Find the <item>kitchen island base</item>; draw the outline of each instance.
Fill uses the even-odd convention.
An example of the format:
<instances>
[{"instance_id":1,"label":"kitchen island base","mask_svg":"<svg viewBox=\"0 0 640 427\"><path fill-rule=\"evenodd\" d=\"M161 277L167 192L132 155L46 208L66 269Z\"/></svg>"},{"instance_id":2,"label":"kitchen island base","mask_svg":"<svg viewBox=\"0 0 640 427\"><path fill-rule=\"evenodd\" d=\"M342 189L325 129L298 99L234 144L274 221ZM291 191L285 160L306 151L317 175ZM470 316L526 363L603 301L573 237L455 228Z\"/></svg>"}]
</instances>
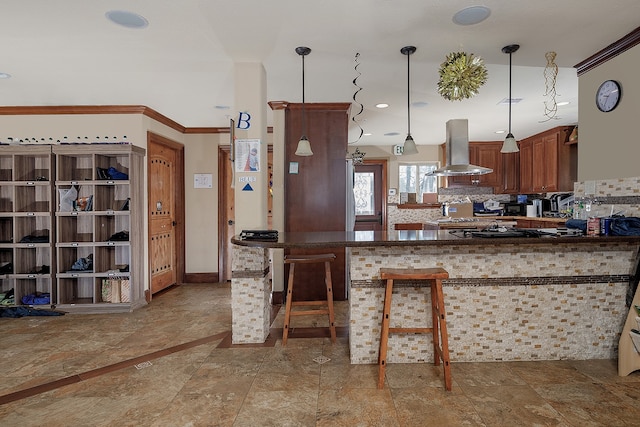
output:
<instances>
[{"instance_id":1,"label":"kitchen island base","mask_svg":"<svg viewBox=\"0 0 640 427\"><path fill-rule=\"evenodd\" d=\"M379 276L380 268L413 268L442 267L451 275L443 284L451 362L611 359L618 357L618 347L628 310L625 303L629 283L637 261L640 236L572 237L568 236L491 239L453 235L445 231L401 231L397 232L347 232L281 233L277 242L248 242L234 238L234 267L232 283L233 343L263 343L269 332L270 293L268 248L310 248L349 247L349 339L351 364L376 364L378 358L384 286ZM422 327L431 316L429 290L410 282L397 284L398 292L393 299L396 324L390 327ZM409 335L390 337L388 363L432 362L430 337Z\"/></svg>"},{"instance_id":2,"label":"kitchen island base","mask_svg":"<svg viewBox=\"0 0 640 427\"><path fill-rule=\"evenodd\" d=\"M352 363L377 363L384 293L384 285L378 275L379 268L422 268L434 266L446 268L451 278L442 282L449 335L449 348L452 362L526 360L603 359L616 357L619 336L626 315L625 298L628 286L629 268L636 252L636 246L624 243L592 246L557 245L500 245L477 248L467 246L435 247L385 247L353 248L351 256L350 323L350 357ZM392 311L403 314L394 327L420 327L431 320L429 287L413 286L410 281L394 295ZM424 335L401 335L389 337L388 363L433 362L431 338Z\"/></svg>"}]
</instances>

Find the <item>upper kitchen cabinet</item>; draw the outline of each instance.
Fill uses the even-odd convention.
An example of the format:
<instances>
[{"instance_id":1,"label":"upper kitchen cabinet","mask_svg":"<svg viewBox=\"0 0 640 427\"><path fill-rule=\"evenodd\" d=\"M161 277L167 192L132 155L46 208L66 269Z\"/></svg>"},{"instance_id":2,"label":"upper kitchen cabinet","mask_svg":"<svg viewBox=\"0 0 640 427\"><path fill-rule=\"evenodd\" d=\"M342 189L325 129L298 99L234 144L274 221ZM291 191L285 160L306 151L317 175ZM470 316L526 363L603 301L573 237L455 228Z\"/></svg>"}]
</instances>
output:
<instances>
[{"instance_id":1,"label":"upper kitchen cabinet","mask_svg":"<svg viewBox=\"0 0 640 427\"><path fill-rule=\"evenodd\" d=\"M491 141L489 142L469 142L469 162L474 165L485 167L493 169L493 172L485 175L477 175L455 176L448 177L448 186L475 185L483 187L492 187L495 193L504 193L504 185L503 159L500 150L502 146L502 142L498 141ZM446 152L444 157L446 159Z\"/></svg>"},{"instance_id":2,"label":"upper kitchen cabinet","mask_svg":"<svg viewBox=\"0 0 640 427\"><path fill-rule=\"evenodd\" d=\"M562 191L573 191L573 186L577 176L577 144L569 143L569 138L574 126L560 126L522 140L520 144L520 192L525 193L555 192Z\"/></svg>"}]
</instances>

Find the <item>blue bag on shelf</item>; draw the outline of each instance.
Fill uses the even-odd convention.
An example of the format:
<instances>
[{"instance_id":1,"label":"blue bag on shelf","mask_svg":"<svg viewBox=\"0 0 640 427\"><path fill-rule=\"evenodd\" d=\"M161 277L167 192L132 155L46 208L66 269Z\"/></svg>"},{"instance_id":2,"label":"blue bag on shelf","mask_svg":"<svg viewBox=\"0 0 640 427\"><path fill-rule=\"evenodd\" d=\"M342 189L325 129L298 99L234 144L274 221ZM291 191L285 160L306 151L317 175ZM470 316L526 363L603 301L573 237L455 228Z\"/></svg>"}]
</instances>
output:
<instances>
[{"instance_id":1,"label":"blue bag on shelf","mask_svg":"<svg viewBox=\"0 0 640 427\"><path fill-rule=\"evenodd\" d=\"M636 217L622 217L618 218L613 218L611 221L611 227L610 234L617 236L635 236L640 235L640 218Z\"/></svg>"}]
</instances>

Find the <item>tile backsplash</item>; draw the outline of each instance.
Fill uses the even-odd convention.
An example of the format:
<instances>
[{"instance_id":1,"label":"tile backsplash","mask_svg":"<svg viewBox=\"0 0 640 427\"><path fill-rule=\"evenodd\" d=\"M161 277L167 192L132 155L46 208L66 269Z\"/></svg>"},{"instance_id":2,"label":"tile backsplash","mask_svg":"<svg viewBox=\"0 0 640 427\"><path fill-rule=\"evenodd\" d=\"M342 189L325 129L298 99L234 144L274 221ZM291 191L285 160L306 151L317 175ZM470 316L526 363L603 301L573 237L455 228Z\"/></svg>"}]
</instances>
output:
<instances>
[{"instance_id":1,"label":"tile backsplash","mask_svg":"<svg viewBox=\"0 0 640 427\"><path fill-rule=\"evenodd\" d=\"M616 213L629 217L636 217L640 216L640 177L633 177L629 178L620 178L605 180L575 182L574 187L575 202L574 205L574 218L586 219L588 217L606 217Z\"/></svg>"}]
</instances>

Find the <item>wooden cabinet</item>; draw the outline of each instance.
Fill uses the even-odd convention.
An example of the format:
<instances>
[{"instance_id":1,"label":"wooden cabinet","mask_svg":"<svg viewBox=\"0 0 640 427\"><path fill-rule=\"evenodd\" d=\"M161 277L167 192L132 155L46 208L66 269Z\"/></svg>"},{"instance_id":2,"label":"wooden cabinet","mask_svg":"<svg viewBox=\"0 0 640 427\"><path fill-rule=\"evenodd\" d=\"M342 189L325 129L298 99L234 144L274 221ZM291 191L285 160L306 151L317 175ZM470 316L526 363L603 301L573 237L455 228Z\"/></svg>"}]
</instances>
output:
<instances>
[{"instance_id":1,"label":"wooden cabinet","mask_svg":"<svg viewBox=\"0 0 640 427\"><path fill-rule=\"evenodd\" d=\"M494 172L486 175L456 176L446 178L449 187L474 185L494 188L494 193L501 194L535 193L573 191L573 185L577 177L577 156L578 144L574 141L568 141L574 126L560 126L519 141L520 153L500 153L503 141L479 142L469 142L469 162L475 165L492 168ZM442 158L447 158L445 152ZM446 150L444 144L441 149Z\"/></svg>"},{"instance_id":2,"label":"wooden cabinet","mask_svg":"<svg viewBox=\"0 0 640 427\"><path fill-rule=\"evenodd\" d=\"M544 228L552 228L561 227L565 225L565 220L551 221L547 221L531 219L517 219L517 228L533 228L537 229Z\"/></svg>"},{"instance_id":3,"label":"wooden cabinet","mask_svg":"<svg viewBox=\"0 0 640 427\"><path fill-rule=\"evenodd\" d=\"M561 126L525 139L520 143L520 192L525 193L533 193L567 191L573 191L573 185L577 177L577 144L569 144L568 139L574 127L568 126Z\"/></svg>"},{"instance_id":4,"label":"wooden cabinet","mask_svg":"<svg viewBox=\"0 0 640 427\"><path fill-rule=\"evenodd\" d=\"M495 193L504 193L504 187L503 160L500 150L502 146L502 142L498 141L491 141L487 142L469 142L469 162L474 165L485 167L493 169L493 172L485 175L477 175L455 176L448 177L448 186L474 185L484 187L492 187Z\"/></svg>"},{"instance_id":5,"label":"wooden cabinet","mask_svg":"<svg viewBox=\"0 0 640 427\"><path fill-rule=\"evenodd\" d=\"M503 182L504 184L502 193L509 194L518 194L520 191L520 158L519 153L501 153L503 162Z\"/></svg>"},{"instance_id":6,"label":"wooden cabinet","mask_svg":"<svg viewBox=\"0 0 640 427\"><path fill-rule=\"evenodd\" d=\"M301 104L288 104L285 115L285 165L294 162L298 165L298 173L287 173L284 178L285 196L285 208L284 212L285 232L318 231L345 231L347 226L346 217L347 165L345 159L348 142L349 103L306 103L304 113ZM295 270L296 284L293 300L321 300L326 298L326 288L324 284L324 267L322 263L299 266ZM334 300L347 300L346 265L346 253L344 248L325 248L323 249L288 249L286 254L308 254L332 252L337 256L331 264ZM313 155L308 157L295 156L298 141L303 133L307 135L311 144ZM289 270L289 265L285 265L285 278ZM306 122L306 130L302 127Z\"/></svg>"},{"instance_id":7,"label":"wooden cabinet","mask_svg":"<svg viewBox=\"0 0 640 427\"><path fill-rule=\"evenodd\" d=\"M145 303L143 283L143 217L144 213L142 179L144 149L130 145L61 145L53 147L57 172L55 182L56 207L55 211L57 272L56 276L57 306L66 311L81 312L118 312L129 311Z\"/></svg>"},{"instance_id":8,"label":"wooden cabinet","mask_svg":"<svg viewBox=\"0 0 640 427\"><path fill-rule=\"evenodd\" d=\"M54 263L53 240L55 235L52 225L52 187L53 165L50 146L0 146L0 291L5 306L22 305L38 306L48 308L53 305L55 297L52 279Z\"/></svg>"},{"instance_id":9,"label":"wooden cabinet","mask_svg":"<svg viewBox=\"0 0 640 427\"><path fill-rule=\"evenodd\" d=\"M533 144L533 140L529 139L526 139L520 142L519 162L520 164L520 187L519 191L522 193L533 193Z\"/></svg>"}]
</instances>

